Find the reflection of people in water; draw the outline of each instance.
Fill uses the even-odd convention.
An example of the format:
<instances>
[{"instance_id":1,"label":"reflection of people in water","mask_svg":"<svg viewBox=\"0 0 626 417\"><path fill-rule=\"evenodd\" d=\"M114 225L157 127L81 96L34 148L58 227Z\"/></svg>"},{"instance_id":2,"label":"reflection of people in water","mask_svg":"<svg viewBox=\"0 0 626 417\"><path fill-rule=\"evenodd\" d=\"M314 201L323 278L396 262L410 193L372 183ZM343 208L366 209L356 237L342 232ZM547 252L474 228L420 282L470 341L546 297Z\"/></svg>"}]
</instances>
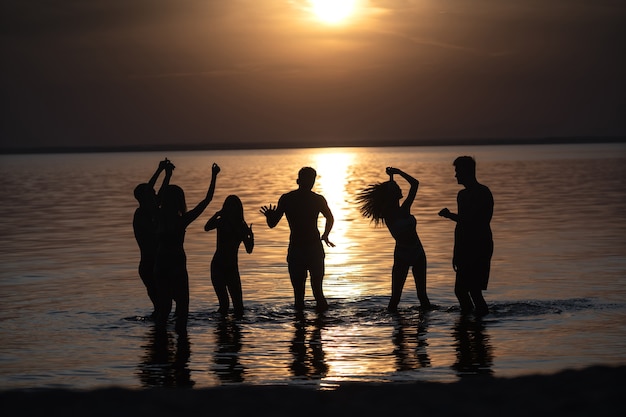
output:
<instances>
[{"instance_id":1,"label":"reflection of people in water","mask_svg":"<svg viewBox=\"0 0 626 417\"><path fill-rule=\"evenodd\" d=\"M388 311L396 311L401 298L402 291L410 268L411 267L421 308L431 308L426 289L426 274L427 266L425 253L416 230L416 220L410 211L418 189L419 181L401 170L396 168L388 167L385 172L391 177L389 181L371 185L360 193L356 200L361 204L360 210L364 217L371 218L377 226L381 222L386 225L396 242L394 253L394 263L392 269L392 292L388 307ZM410 185L409 193L401 206L399 202L403 196L401 189L393 179L396 174L405 179Z\"/></svg>"},{"instance_id":2,"label":"reflection of people in water","mask_svg":"<svg viewBox=\"0 0 626 417\"><path fill-rule=\"evenodd\" d=\"M235 315L242 315L244 309L241 283L238 265L238 255L239 247L242 241L248 254L252 253L254 245L254 236L252 230L252 225L248 226L244 219L244 212L241 200L235 195L230 195L225 199L222 209L214 214L208 221L204 228L206 232L217 228L217 239L216 250L211 263L211 280L219 301L219 313L227 314L229 306L229 294L232 299Z\"/></svg>"},{"instance_id":3,"label":"reflection of people in water","mask_svg":"<svg viewBox=\"0 0 626 417\"><path fill-rule=\"evenodd\" d=\"M327 246L335 246L329 239L329 235L334 223L334 218L324 197L312 191L316 176L316 171L310 167L305 167L299 170L297 182L299 189L281 195L277 206L263 206L260 211L265 215L268 226L273 229L285 214L290 227L290 236L287 260L290 277L294 292L296 310L304 310L305 284L308 270L310 274L312 291L316 301L316 307L319 312L327 310L328 305L323 293L322 283L324 274L324 260L325 254L321 241L325 242ZM326 219L324 233L320 236L317 223L320 212Z\"/></svg>"},{"instance_id":4,"label":"reflection of people in water","mask_svg":"<svg viewBox=\"0 0 626 417\"><path fill-rule=\"evenodd\" d=\"M157 306L157 295L154 274L155 259L157 242L156 237L156 217L158 206L158 199L155 193L154 187L158 178L163 171L166 171L161 187L162 190L167 184L168 186L174 166L166 159L160 162L158 168L148 182L137 185L134 191L134 196L138 202L139 206L134 213L133 222L133 230L140 252L140 261L138 269L139 276L146 288L149 297L153 305L153 311L152 315L154 316ZM166 169L170 165L172 169Z\"/></svg>"},{"instance_id":5,"label":"reflection of people in water","mask_svg":"<svg viewBox=\"0 0 626 417\"><path fill-rule=\"evenodd\" d=\"M189 368L190 348L189 340L187 335L183 335L179 336L175 346L174 343L174 338L163 326L153 326L148 334L149 340L145 347L145 355L139 367L139 377L144 388L171 387L190 387L194 385L194 381L191 380L191 372Z\"/></svg>"},{"instance_id":6,"label":"reflection of people in water","mask_svg":"<svg viewBox=\"0 0 626 417\"><path fill-rule=\"evenodd\" d=\"M242 335L241 330L237 322L226 317L222 317L217 322L215 333L217 341L217 348L214 354L215 372L221 381L233 383L238 382L244 382L245 367L239 362L239 353L242 347Z\"/></svg>"},{"instance_id":7,"label":"reflection of people in water","mask_svg":"<svg viewBox=\"0 0 626 417\"><path fill-rule=\"evenodd\" d=\"M394 315L395 321L393 337L393 342L395 347L394 352L397 364L397 371L402 371L413 370L421 368L430 367L431 363L427 350L428 345L427 338L427 316L420 316L415 328L413 328L413 324L407 319L399 314Z\"/></svg>"},{"instance_id":8,"label":"reflection of people in water","mask_svg":"<svg viewBox=\"0 0 626 417\"><path fill-rule=\"evenodd\" d=\"M454 162L457 182L466 187L457 194L458 214L452 213L446 208L440 210L439 215L452 220L456 222L453 258L453 267L456 272L455 292L463 312L469 312L473 311L478 315L485 315L489 312L487 304L482 294L482 290L486 290L489 278L491 257L493 253L493 241L490 223L493 213L494 202L492 194L489 188L479 183L476 178L476 164L474 158L467 156L460 156Z\"/></svg>"},{"instance_id":9,"label":"reflection of people in water","mask_svg":"<svg viewBox=\"0 0 626 417\"><path fill-rule=\"evenodd\" d=\"M455 342L456 356L456 360L452 367L460 377L471 375L490 375L494 372L491 368L493 364L493 355L489 337L486 331L485 323L481 319L466 315L461 315L457 321L453 329L453 335Z\"/></svg>"},{"instance_id":10,"label":"reflection of people in water","mask_svg":"<svg viewBox=\"0 0 626 417\"><path fill-rule=\"evenodd\" d=\"M184 192L181 188L175 185L169 185L162 190L161 197L161 205L157 217L158 222L157 235L157 255L155 267L155 275L157 284L158 296L157 323L162 325L166 324L172 305L172 300L176 301L176 330L180 333L186 332L187 320L189 308L189 293L188 274L186 264L186 255L184 249L184 239L187 226L200 216L213 198L217 176L220 171L218 164L213 164L211 182L205 198L192 210L187 211Z\"/></svg>"},{"instance_id":11,"label":"reflection of people in water","mask_svg":"<svg viewBox=\"0 0 626 417\"><path fill-rule=\"evenodd\" d=\"M328 370L328 366L325 361L325 355L322 344L321 330L324 326L323 317L319 316L315 319L309 336L307 346L307 338L308 326L306 318L303 312L299 312L296 316L294 323L295 331L290 350L293 356L293 360L290 368L294 376L299 378L314 379L320 379L326 376Z\"/></svg>"}]
</instances>

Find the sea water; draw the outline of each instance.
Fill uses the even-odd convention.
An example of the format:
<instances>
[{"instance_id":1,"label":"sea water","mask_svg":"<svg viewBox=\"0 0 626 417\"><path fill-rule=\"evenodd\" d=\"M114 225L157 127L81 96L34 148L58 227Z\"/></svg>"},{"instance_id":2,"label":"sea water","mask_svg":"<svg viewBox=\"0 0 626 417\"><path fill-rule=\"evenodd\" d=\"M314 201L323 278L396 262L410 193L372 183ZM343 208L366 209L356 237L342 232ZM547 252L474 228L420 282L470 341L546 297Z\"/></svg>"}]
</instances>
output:
<instances>
[{"instance_id":1,"label":"sea water","mask_svg":"<svg viewBox=\"0 0 626 417\"><path fill-rule=\"evenodd\" d=\"M7 155L0 156L2 203L0 251L0 388L71 388L179 386L209 387L227 384L284 384L331 388L345 381L399 382L420 381L450 381L482 374L507 377L601 364L626 365L626 146L622 144L367 148ZM172 182L184 188L189 209L205 196L213 161L221 166L214 199L202 216L188 227L185 245L190 279L190 316L187 336L178 337L172 326L158 333L149 317L151 306L137 271L139 252L132 233L133 189L139 182L147 182L164 156L176 165ZM301 315L293 311L293 296L285 262L289 230L286 221L269 230L259 207L276 203L281 194L296 188L296 175L301 166L312 166L319 172L314 191L324 194L336 219L330 238L337 247L327 248L324 288L331 309L318 316L308 287L306 311ZM457 185L452 162L459 154L476 157L478 180L490 187L496 203L492 225L495 244L490 283L485 295L492 313L482 319L461 316L453 291L454 275L451 263L454 223L436 215L442 207L456 211ZM413 280L407 279L398 315L387 312L394 241L386 230L361 217L354 197L369 184L386 180L385 166L397 166L419 179L420 187L412 209L428 261L428 294L436 310L420 312ZM242 318L219 316L209 270L216 239L215 232L204 232L203 225L229 194L237 194L244 204L246 221L254 228L256 243L253 254L240 253L240 268L246 312ZM406 195L407 183L397 178Z\"/></svg>"}]
</instances>

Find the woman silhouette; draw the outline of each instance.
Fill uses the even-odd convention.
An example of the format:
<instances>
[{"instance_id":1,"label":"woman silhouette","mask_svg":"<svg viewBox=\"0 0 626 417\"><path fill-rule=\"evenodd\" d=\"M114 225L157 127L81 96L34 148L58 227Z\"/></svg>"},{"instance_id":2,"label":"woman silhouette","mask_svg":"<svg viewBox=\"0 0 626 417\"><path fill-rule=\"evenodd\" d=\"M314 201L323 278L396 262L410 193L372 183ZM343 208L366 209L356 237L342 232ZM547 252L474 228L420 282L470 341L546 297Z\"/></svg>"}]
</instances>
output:
<instances>
[{"instance_id":1,"label":"woman silhouette","mask_svg":"<svg viewBox=\"0 0 626 417\"><path fill-rule=\"evenodd\" d=\"M232 300L235 314L240 316L243 312L243 304L242 289L238 265L238 252L241 242L243 242L247 253L252 253L254 245L254 236L252 230L252 225L248 226L244 219L244 212L241 200L235 195L230 195L225 199L222 209L214 214L205 225L204 230L209 231L217 228L217 241L216 250L211 263L211 280L219 302L219 313L224 314L228 313L229 303L229 293Z\"/></svg>"},{"instance_id":2,"label":"woman silhouette","mask_svg":"<svg viewBox=\"0 0 626 417\"><path fill-rule=\"evenodd\" d=\"M387 167L385 172L391 177L389 181L370 185L358 195L357 200L361 205L360 210L363 216L372 219L376 226L381 223L385 224L396 242L394 253L394 262L392 270L392 292L388 307L389 311L396 312L410 266L412 270L418 297L422 308L430 308L431 305L426 292L426 256L416 230L416 219L410 212L411 206L415 198L419 184L418 180L397 168ZM400 188L393 178L394 174L401 175L410 185L410 190L404 202L400 205L400 200L403 196Z\"/></svg>"},{"instance_id":3,"label":"woman silhouette","mask_svg":"<svg viewBox=\"0 0 626 417\"><path fill-rule=\"evenodd\" d=\"M187 211L184 192L178 185L168 185L162 190L161 205L157 215L157 248L155 268L155 275L158 295L157 318L157 323L162 325L166 324L172 305L172 300L176 301L176 332L181 333L186 333L187 319L189 308L189 295L188 274L186 266L186 255L184 249L184 239L187 226L199 217L211 201L214 193L216 178L220 170L218 164L213 164L211 182L205 198L192 210Z\"/></svg>"}]
</instances>

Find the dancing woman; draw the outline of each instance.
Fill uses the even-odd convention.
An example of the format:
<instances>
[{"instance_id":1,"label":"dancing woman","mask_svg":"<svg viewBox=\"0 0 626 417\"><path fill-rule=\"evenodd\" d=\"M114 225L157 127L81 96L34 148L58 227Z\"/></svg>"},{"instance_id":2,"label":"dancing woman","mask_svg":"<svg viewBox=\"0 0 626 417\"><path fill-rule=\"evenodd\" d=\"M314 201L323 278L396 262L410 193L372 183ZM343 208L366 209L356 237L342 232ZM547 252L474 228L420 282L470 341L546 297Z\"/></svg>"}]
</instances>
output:
<instances>
[{"instance_id":1,"label":"dancing woman","mask_svg":"<svg viewBox=\"0 0 626 417\"><path fill-rule=\"evenodd\" d=\"M391 177L389 181L374 184L369 186L358 195L357 200L361 205L360 210L363 216L371 219L377 226L381 223L385 224L396 242L394 253L394 262L392 270L392 292L388 307L389 311L396 312L409 269L411 267L421 308L430 308L431 305L426 292L426 276L427 264L424 250L416 230L416 220L410 211L418 189L419 181L408 174L397 168L387 167L385 172ZM410 191L401 205L400 201L403 197L401 189L393 179L393 175L398 175L405 179L410 185Z\"/></svg>"}]
</instances>

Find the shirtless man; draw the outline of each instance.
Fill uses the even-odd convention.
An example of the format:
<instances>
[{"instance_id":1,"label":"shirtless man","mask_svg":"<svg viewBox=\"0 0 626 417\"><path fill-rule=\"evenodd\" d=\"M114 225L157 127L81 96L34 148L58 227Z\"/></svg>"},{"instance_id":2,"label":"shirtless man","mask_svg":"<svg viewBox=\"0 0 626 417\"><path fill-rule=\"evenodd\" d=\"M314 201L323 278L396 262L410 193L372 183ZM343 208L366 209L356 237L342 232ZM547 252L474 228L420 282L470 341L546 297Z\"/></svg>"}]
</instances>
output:
<instances>
[{"instance_id":1,"label":"shirtless man","mask_svg":"<svg viewBox=\"0 0 626 417\"><path fill-rule=\"evenodd\" d=\"M324 197L312 191L316 176L316 171L310 167L305 167L299 170L297 182L299 188L281 196L277 206L263 206L259 212L265 215L268 226L272 228L278 224L284 213L290 226L290 236L287 259L289 273L294 292L295 309L300 311L304 309L305 284L308 270L310 274L312 291L316 302L316 311L322 312L328 309L328 304L323 293L322 283L324 274L324 261L325 253L321 241L325 242L327 246L334 247L333 243L329 241L329 235L334 223L334 218ZM326 219L324 231L320 238L317 221L320 212Z\"/></svg>"},{"instance_id":2,"label":"shirtless man","mask_svg":"<svg viewBox=\"0 0 626 417\"><path fill-rule=\"evenodd\" d=\"M465 187L457 196L458 214L452 213L446 208L440 210L439 215L452 220L456 222L453 258L453 267L456 272L455 293L460 304L462 312L473 312L477 315L482 316L488 314L488 307L481 292L487 289L490 270L490 263L493 252L493 239L490 224L493 213L494 202L492 194L488 187L479 183L475 174L476 164L474 158L467 156L460 156L454 162L457 182Z\"/></svg>"}]
</instances>

